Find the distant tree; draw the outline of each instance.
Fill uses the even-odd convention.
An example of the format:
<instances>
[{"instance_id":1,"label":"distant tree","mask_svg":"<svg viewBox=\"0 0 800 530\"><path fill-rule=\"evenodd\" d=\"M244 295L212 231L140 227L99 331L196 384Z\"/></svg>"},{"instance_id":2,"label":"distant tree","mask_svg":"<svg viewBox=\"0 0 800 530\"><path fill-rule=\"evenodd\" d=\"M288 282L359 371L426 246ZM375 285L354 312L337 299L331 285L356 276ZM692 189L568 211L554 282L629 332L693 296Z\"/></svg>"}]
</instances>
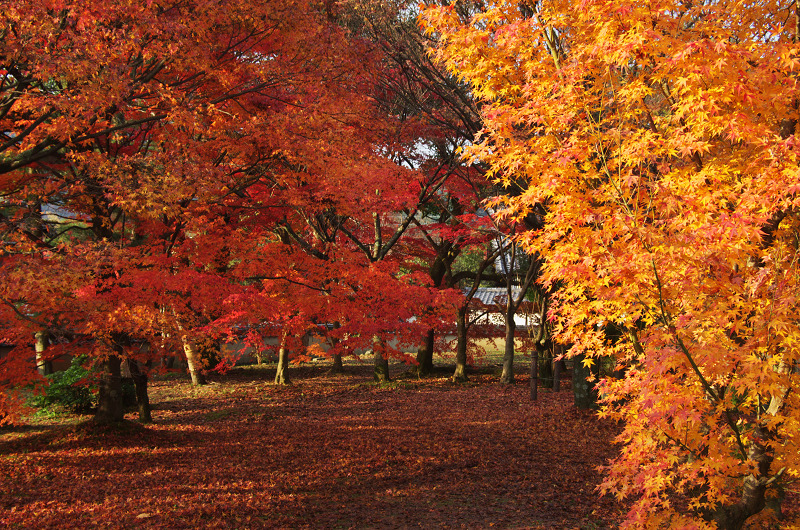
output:
<instances>
[{"instance_id":1,"label":"distant tree","mask_svg":"<svg viewBox=\"0 0 800 530\"><path fill-rule=\"evenodd\" d=\"M413 221L415 228L403 242L402 252L413 256L423 264L434 286L443 289L461 288L464 281L471 280L476 270L453 271L453 265L466 249L473 249L486 243L484 200L497 194L497 188L484 178L482 164L467 164L459 155L462 148L471 143L480 132L480 101L473 98L468 85L450 73L428 53L427 47L434 41L421 30L417 21L418 5L402 0L354 0L344 5L354 6L349 14L343 16L352 32L363 37L380 50L385 70L379 81L378 101L386 111L395 114L407 124L407 135L413 142L413 149L402 160L432 181L431 192L414 210ZM417 359L419 373L424 375L432 370L436 331L430 328L418 350ZM463 2L465 12L475 12L479 7ZM457 326L456 333L465 333L469 326ZM467 337L459 335L465 349ZM487 264L482 273L491 271Z\"/></svg>"}]
</instances>

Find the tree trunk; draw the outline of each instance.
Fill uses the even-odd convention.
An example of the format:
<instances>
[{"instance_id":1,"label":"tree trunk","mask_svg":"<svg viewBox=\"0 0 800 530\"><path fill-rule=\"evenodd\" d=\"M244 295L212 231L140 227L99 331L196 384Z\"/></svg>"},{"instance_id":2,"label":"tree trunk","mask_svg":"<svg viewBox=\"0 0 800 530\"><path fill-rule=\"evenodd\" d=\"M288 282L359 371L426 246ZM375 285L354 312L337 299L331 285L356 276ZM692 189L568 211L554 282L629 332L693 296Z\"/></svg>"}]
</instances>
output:
<instances>
[{"instance_id":1,"label":"tree trunk","mask_svg":"<svg viewBox=\"0 0 800 530\"><path fill-rule=\"evenodd\" d=\"M466 373L467 361L468 329L472 323L468 323L469 308L469 304L479 287L483 273L488 266L493 263L497 257L503 250L503 246L497 246L494 250L488 251L486 256L480 263L477 268L471 288L466 294L461 306L459 306L457 314L457 331L456 366L452 381L457 382L463 382L468 380Z\"/></svg>"},{"instance_id":2,"label":"tree trunk","mask_svg":"<svg viewBox=\"0 0 800 530\"><path fill-rule=\"evenodd\" d=\"M505 343L502 373L500 379L500 384L514 384L514 370L513 366L514 360L514 344L516 324L514 320L514 312L512 308L507 306L506 316L505 337ZM509 304L512 302L509 296Z\"/></svg>"},{"instance_id":3,"label":"tree trunk","mask_svg":"<svg viewBox=\"0 0 800 530\"><path fill-rule=\"evenodd\" d=\"M538 361L539 363L538 354L538 348L531 352L530 377L530 399L534 401L538 400L538 384L539 380L538 371Z\"/></svg>"},{"instance_id":4,"label":"tree trunk","mask_svg":"<svg viewBox=\"0 0 800 530\"><path fill-rule=\"evenodd\" d=\"M553 373L553 355L550 340L540 343L537 349L539 353L539 362L538 373L540 381L540 386L549 388L552 387Z\"/></svg>"},{"instance_id":5,"label":"tree trunk","mask_svg":"<svg viewBox=\"0 0 800 530\"><path fill-rule=\"evenodd\" d=\"M585 355L581 354L573 357L573 369L572 382L575 406L580 409L590 409L595 405L596 397L593 389L594 385L587 380L592 374L590 369L584 366Z\"/></svg>"},{"instance_id":6,"label":"tree trunk","mask_svg":"<svg viewBox=\"0 0 800 530\"><path fill-rule=\"evenodd\" d=\"M457 330L456 363L455 371L452 380L455 382L462 382L467 381L466 369L467 361L467 327L466 323L468 312L468 307L464 305L458 308L457 319Z\"/></svg>"},{"instance_id":7,"label":"tree trunk","mask_svg":"<svg viewBox=\"0 0 800 530\"><path fill-rule=\"evenodd\" d=\"M420 377L428 375L433 372L433 355L435 335L435 329L429 329L426 335L424 344L420 347L417 353L416 359L418 363L417 372Z\"/></svg>"},{"instance_id":8,"label":"tree trunk","mask_svg":"<svg viewBox=\"0 0 800 530\"><path fill-rule=\"evenodd\" d=\"M289 361L289 352L286 346L286 336L284 333L279 347L278 362L276 374L274 381L275 384L282 385L287 385L291 383L287 373Z\"/></svg>"},{"instance_id":9,"label":"tree trunk","mask_svg":"<svg viewBox=\"0 0 800 530\"><path fill-rule=\"evenodd\" d=\"M333 365L331 369L332 373L338 374L343 372L343 362L341 353L336 353L333 357ZM338 345L341 340L335 337L330 337L330 341L331 347L335 349ZM337 328L339 327L339 323L337 321L334 326Z\"/></svg>"},{"instance_id":10,"label":"tree trunk","mask_svg":"<svg viewBox=\"0 0 800 530\"><path fill-rule=\"evenodd\" d=\"M553 384L552 388L553 392L560 392L560 377L562 369L564 362L563 360L554 361L553 372Z\"/></svg>"},{"instance_id":11,"label":"tree trunk","mask_svg":"<svg viewBox=\"0 0 800 530\"><path fill-rule=\"evenodd\" d=\"M98 407L95 414L95 421L102 424L121 422L124 418L124 410L122 389L121 382L121 357L115 354L107 357L102 364L103 368L103 373L100 380L98 398Z\"/></svg>"},{"instance_id":12,"label":"tree trunk","mask_svg":"<svg viewBox=\"0 0 800 530\"><path fill-rule=\"evenodd\" d=\"M202 371L202 361L195 343L187 337L185 335L182 339L189 372L192 380L192 385L198 386L207 384L205 376Z\"/></svg>"},{"instance_id":13,"label":"tree trunk","mask_svg":"<svg viewBox=\"0 0 800 530\"><path fill-rule=\"evenodd\" d=\"M331 370L331 372L339 374L339 373L343 373L344 369L343 370L343 365L342 354L338 353L334 355L333 360L333 364Z\"/></svg>"},{"instance_id":14,"label":"tree trunk","mask_svg":"<svg viewBox=\"0 0 800 530\"><path fill-rule=\"evenodd\" d=\"M52 360L43 360L43 355L49 341L48 332L44 329L35 334L36 367L40 375L45 376L53 373ZM34 239L40 240L44 239L45 231L45 225L42 214L42 204L38 202L31 211L32 215L32 227L31 234Z\"/></svg>"},{"instance_id":15,"label":"tree trunk","mask_svg":"<svg viewBox=\"0 0 800 530\"><path fill-rule=\"evenodd\" d=\"M127 362L129 371L133 380L135 386L139 421L142 423L152 423L151 408L148 393L148 375L140 370L138 362L129 358Z\"/></svg>"},{"instance_id":16,"label":"tree trunk","mask_svg":"<svg viewBox=\"0 0 800 530\"><path fill-rule=\"evenodd\" d=\"M718 528L725 530L739 530L744 527L746 520L750 517L762 511L766 505L766 495L773 457L766 444L758 440L766 440L770 437L762 426L757 426L753 438L748 449L748 460L755 464L756 474L750 474L744 477L741 500L737 503L732 505L724 505L716 509L712 517Z\"/></svg>"},{"instance_id":17,"label":"tree trunk","mask_svg":"<svg viewBox=\"0 0 800 530\"><path fill-rule=\"evenodd\" d=\"M48 344L48 335L46 331L40 331L35 334L35 341L36 363L38 372L42 375L49 375L53 373L52 361L43 359L43 354Z\"/></svg>"},{"instance_id":18,"label":"tree trunk","mask_svg":"<svg viewBox=\"0 0 800 530\"><path fill-rule=\"evenodd\" d=\"M377 336L373 338L373 353L375 357L374 372L374 377L377 382L383 383L391 381L389 371L388 359L385 355L382 339Z\"/></svg>"},{"instance_id":19,"label":"tree trunk","mask_svg":"<svg viewBox=\"0 0 800 530\"><path fill-rule=\"evenodd\" d=\"M546 340L546 334L545 319L548 305L546 296L541 303L539 314L539 324L536 332L534 344L534 350L531 354L530 377L530 388L531 400L538 400L539 368L539 354L540 350L544 349Z\"/></svg>"},{"instance_id":20,"label":"tree trunk","mask_svg":"<svg viewBox=\"0 0 800 530\"><path fill-rule=\"evenodd\" d=\"M434 260L429 270L429 274L432 281L432 285L438 289L450 269L452 263L460 251L454 248L453 242L449 241L443 241L441 246L437 247L437 256ZM424 343L419 349L416 356L417 364L417 373L418 377L423 377L433 373L433 360L435 337L435 329L428 329Z\"/></svg>"}]
</instances>

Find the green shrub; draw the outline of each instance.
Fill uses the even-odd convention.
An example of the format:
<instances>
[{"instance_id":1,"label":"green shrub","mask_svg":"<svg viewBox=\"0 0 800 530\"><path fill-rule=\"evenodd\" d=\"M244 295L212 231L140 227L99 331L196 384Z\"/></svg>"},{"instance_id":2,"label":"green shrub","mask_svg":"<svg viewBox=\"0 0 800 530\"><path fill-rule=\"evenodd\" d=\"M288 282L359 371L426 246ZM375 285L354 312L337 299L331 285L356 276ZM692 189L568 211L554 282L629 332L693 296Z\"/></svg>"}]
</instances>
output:
<instances>
[{"instance_id":1,"label":"green shrub","mask_svg":"<svg viewBox=\"0 0 800 530\"><path fill-rule=\"evenodd\" d=\"M84 366L87 357L83 355L72 359L69 369L45 376L47 382L41 394L34 395L29 402L31 406L42 409L53 407L73 413L83 414L92 412L97 407L98 381L98 375L95 369L88 369ZM135 406L137 402L135 384L131 378L122 378L121 384L123 405L129 407ZM51 409L50 413L56 412Z\"/></svg>"},{"instance_id":2,"label":"green shrub","mask_svg":"<svg viewBox=\"0 0 800 530\"><path fill-rule=\"evenodd\" d=\"M88 413L96 406L96 394L97 386L92 373L83 366L86 356L80 356L72 359L70 367L63 371L54 373L46 376L47 382L43 394L34 395L31 404L35 407L42 408L55 405L74 413Z\"/></svg>"}]
</instances>

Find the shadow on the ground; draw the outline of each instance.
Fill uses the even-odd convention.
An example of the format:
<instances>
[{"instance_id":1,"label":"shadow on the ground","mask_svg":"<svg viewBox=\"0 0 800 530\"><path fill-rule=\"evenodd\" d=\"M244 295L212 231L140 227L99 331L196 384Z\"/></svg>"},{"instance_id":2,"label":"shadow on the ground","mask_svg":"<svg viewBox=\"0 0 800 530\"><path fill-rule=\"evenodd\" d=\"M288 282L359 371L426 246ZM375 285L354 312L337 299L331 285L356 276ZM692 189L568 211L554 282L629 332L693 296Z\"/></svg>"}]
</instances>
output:
<instances>
[{"instance_id":1,"label":"shadow on the ground","mask_svg":"<svg viewBox=\"0 0 800 530\"><path fill-rule=\"evenodd\" d=\"M571 408L571 394L542 392L538 402L530 402L525 376L514 386L499 386L495 376L474 372L468 385L450 383L446 371L421 379L403 374L403 367L393 367L394 383L373 384L371 365L347 366L345 374L329 374L323 366L291 367L294 384L284 387L271 384L271 367L243 367L211 378L212 384L199 389L176 377L151 383L155 423L146 427L103 431L75 425L17 431L14 439L0 442L0 522L9 527L64 528L106 527L130 528L604 528L619 520L618 506L610 499L598 500L594 490L600 478L595 468L613 455L614 427Z\"/></svg>"}]
</instances>

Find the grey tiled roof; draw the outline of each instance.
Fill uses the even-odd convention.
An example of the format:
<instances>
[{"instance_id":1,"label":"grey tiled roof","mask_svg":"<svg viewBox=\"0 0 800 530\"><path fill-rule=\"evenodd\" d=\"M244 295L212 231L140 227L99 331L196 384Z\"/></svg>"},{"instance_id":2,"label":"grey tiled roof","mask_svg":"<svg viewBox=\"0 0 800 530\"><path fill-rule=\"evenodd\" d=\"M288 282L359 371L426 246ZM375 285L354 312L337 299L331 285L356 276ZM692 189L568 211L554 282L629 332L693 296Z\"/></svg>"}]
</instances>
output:
<instances>
[{"instance_id":1,"label":"grey tiled roof","mask_svg":"<svg viewBox=\"0 0 800 530\"><path fill-rule=\"evenodd\" d=\"M485 305L505 305L507 297L507 292L506 288L500 287L482 287L477 290L473 298L474 300L478 300ZM518 287L512 287L512 294L515 299L519 296L520 288ZM465 289L465 294L468 293L469 289Z\"/></svg>"}]
</instances>

